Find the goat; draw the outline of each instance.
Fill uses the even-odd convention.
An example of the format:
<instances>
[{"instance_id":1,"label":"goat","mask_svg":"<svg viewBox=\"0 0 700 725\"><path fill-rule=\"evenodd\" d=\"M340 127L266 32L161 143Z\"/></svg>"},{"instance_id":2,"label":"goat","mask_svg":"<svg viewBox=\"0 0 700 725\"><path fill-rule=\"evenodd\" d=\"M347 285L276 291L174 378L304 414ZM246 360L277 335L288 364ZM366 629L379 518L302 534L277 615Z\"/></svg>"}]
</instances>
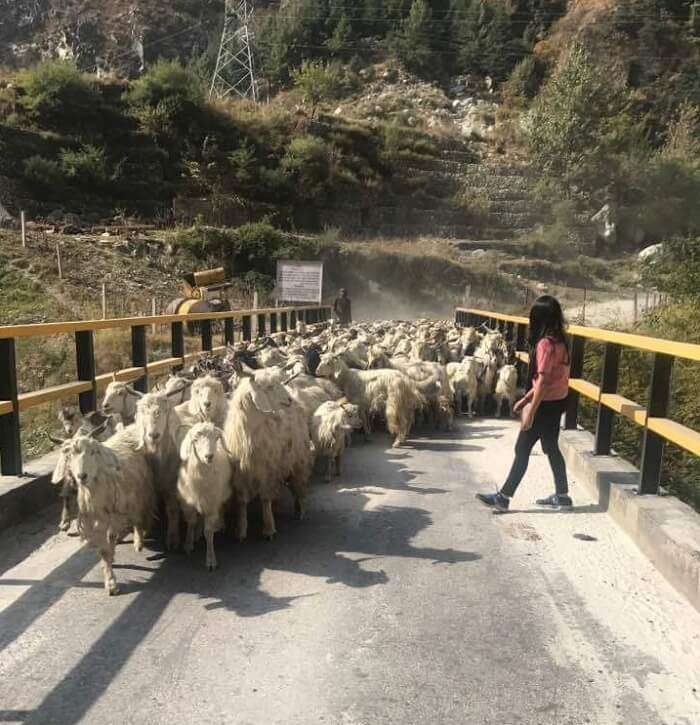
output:
<instances>
[{"instance_id":1,"label":"goat","mask_svg":"<svg viewBox=\"0 0 700 725\"><path fill-rule=\"evenodd\" d=\"M354 429L362 426L359 407L350 403L339 401L328 401L320 406L313 414L311 420L311 437L317 457L325 456L328 462L326 481L330 482L335 470L335 475L339 475L344 451L346 447L348 438Z\"/></svg>"},{"instance_id":2,"label":"goat","mask_svg":"<svg viewBox=\"0 0 700 725\"><path fill-rule=\"evenodd\" d=\"M112 567L116 544L129 527L133 527L135 550L140 551L143 545L143 538L151 523L155 509L156 501L152 470L139 447L139 440L134 426L130 426L116 434L104 444L80 432L70 442L69 467L77 488L79 530L84 539L99 550L103 571L105 589L109 595L118 594L118 588Z\"/></svg>"},{"instance_id":3,"label":"goat","mask_svg":"<svg viewBox=\"0 0 700 725\"><path fill-rule=\"evenodd\" d=\"M512 416L512 411L513 405L517 396L517 385L518 377L516 365L505 365L499 370L495 388L496 412L496 416L501 416L502 412L503 404L506 403L508 416Z\"/></svg>"},{"instance_id":4,"label":"goat","mask_svg":"<svg viewBox=\"0 0 700 725\"><path fill-rule=\"evenodd\" d=\"M222 527L224 507L231 496L233 466L231 456L225 448L222 430L211 423L196 423L188 432L181 443L179 453L182 462L177 481L177 494L187 526L187 531L184 549L189 555L193 549L198 514L203 517L206 543L206 554L205 565L211 571L218 567L214 547L214 533Z\"/></svg>"}]
</instances>

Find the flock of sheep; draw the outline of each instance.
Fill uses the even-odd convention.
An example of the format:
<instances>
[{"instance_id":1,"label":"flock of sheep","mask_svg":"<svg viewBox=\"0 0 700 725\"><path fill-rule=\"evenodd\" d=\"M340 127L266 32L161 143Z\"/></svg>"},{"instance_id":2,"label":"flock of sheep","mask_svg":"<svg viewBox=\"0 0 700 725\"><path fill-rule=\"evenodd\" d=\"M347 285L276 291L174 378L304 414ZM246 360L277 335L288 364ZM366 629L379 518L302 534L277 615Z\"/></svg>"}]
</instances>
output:
<instances>
[{"instance_id":1,"label":"flock of sheep","mask_svg":"<svg viewBox=\"0 0 700 725\"><path fill-rule=\"evenodd\" d=\"M279 333L253 343L238 342L222 356L205 358L188 371L171 375L160 388L144 395L116 379L107 388L100 411L83 416L76 408L64 408L59 415L66 437L51 439L61 447L52 482L60 487L63 503L60 530L68 531L74 520L81 537L99 550L107 593L118 592L113 566L116 542L131 529L135 549L140 552L146 534L156 518L162 517L166 549L175 550L181 546L181 518L187 524L183 550L190 554L202 532L206 541L206 566L211 570L217 566L213 535L228 521L238 540L246 540L248 503L256 497L262 502L263 535L271 539L276 532L273 504L288 488L294 499L296 516L303 519L312 470L317 459L325 463L327 480L339 474L342 456L355 428L369 436L374 425L385 425L398 447L405 442L415 424L451 429L456 411L501 413L504 405L509 413L517 394L517 374L512 352L500 332L457 327L446 321L363 323L348 329L325 323L308 327L301 321L294 332Z\"/></svg>"}]
</instances>

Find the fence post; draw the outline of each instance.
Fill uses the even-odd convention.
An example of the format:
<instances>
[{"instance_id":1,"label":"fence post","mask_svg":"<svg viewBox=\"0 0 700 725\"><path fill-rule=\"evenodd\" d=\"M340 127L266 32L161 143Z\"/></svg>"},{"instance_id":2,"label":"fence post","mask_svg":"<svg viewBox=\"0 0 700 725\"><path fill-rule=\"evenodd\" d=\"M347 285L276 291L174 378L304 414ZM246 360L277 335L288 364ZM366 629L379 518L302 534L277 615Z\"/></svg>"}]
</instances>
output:
<instances>
[{"instance_id":1,"label":"fence post","mask_svg":"<svg viewBox=\"0 0 700 725\"><path fill-rule=\"evenodd\" d=\"M582 378L583 370L585 343L585 338L573 334L572 338L570 354L570 377L576 379ZM576 430L578 425L578 414L580 395L578 392L570 389L567 402L567 406L565 420L565 430Z\"/></svg>"},{"instance_id":2,"label":"fence post","mask_svg":"<svg viewBox=\"0 0 700 725\"><path fill-rule=\"evenodd\" d=\"M207 319L208 320L202 320L200 324L201 342L201 348L203 352L211 352L213 346L212 337L212 321Z\"/></svg>"},{"instance_id":3,"label":"fence post","mask_svg":"<svg viewBox=\"0 0 700 725\"><path fill-rule=\"evenodd\" d=\"M666 354L656 353L654 359L647 412L647 424L645 428L641 462L639 494L657 494L659 486L664 446L664 439L648 429L649 418L666 417L670 396L671 376L674 358Z\"/></svg>"},{"instance_id":4,"label":"fence post","mask_svg":"<svg viewBox=\"0 0 700 725\"><path fill-rule=\"evenodd\" d=\"M96 373L95 367L94 346L94 334L92 330L86 330L84 331L77 331L75 335L77 370L78 380L83 381L89 381L93 384L91 390L83 392L79 394L79 403L80 409L83 414L96 410L97 404L97 389L95 377Z\"/></svg>"},{"instance_id":5,"label":"fence post","mask_svg":"<svg viewBox=\"0 0 700 725\"><path fill-rule=\"evenodd\" d=\"M133 387L137 390L144 393L148 392L147 352L146 335L146 326L142 325L136 325L131 327L132 337L132 363L134 367L143 367L145 370L145 374L134 382Z\"/></svg>"},{"instance_id":6,"label":"fence post","mask_svg":"<svg viewBox=\"0 0 700 725\"><path fill-rule=\"evenodd\" d=\"M522 323L518 323L516 330L516 349L519 351L524 351L526 348L526 334L527 326Z\"/></svg>"},{"instance_id":7,"label":"fence post","mask_svg":"<svg viewBox=\"0 0 700 725\"><path fill-rule=\"evenodd\" d=\"M104 282L102 285L101 301L102 309L102 319L106 319L107 315L106 289L106 285Z\"/></svg>"},{"instance_id":8,"label":"fence post","mask_svg":"<svg viewBox=\"0 0 700 725\"><path fill-rule=\"evenodd\" d=\"M23 210L20 212L21 226L21 235L22 247L26 249L26 214Z\"/></svg>"},{"instance_id":9,"label":"fence post","mask_svg":"<svg viewBox=\"0 0 700 725\"><path fill-rule=\"evenodd\" d=\"M252 326L251 323L251 315L246 315L242 317L242 336L244 341L249 342L251 341Z\"/></svg>"},{"instance_id":10,"label":"fence post","mask_svg":"<svg viewBox=\"0 0 700 725\"><path fill-rule=\"evenodd\" d=\"M59 243L57 241L56 246L57 268L58 274L58 278L61 279L63 278L62 269L62 263L60 247Z\"/></svg>"},{"instance_id":11,"label":"fence post","mask_svg":"<svg viewBox=\"0 0 700 725\"><path fill-rule=\"evenodd\" d=\"M257 314L257 335L259 338L266 336L266 318L265 314Z\"/></svg>"},{"instance_id":12,"label":"fence post","mask_svg":"<svg viewBox=\"0 0 700 725\"><path fill-rule=\"evenodd\" d=\"M9 401L13 404L13 412L0 416L0 474L5 475L22 475L22 460L16 367L15 341L12 337L7 339L0 339L0 400Z\"/></svg>"},{"instance_id":13,"label":"fence post","mask_svg":"<svg viewBox=\"0 0 700 725\"><path fill-rule=\"evenodd\" d=\"M600 390L602 394L617 393L619 364L621 348L619 344L607 342L605 346L602 380ZM599 400L594 455L609 455L611 448L612 432L614 417L614 411L603 404Z\"/></svg>"},{"instance_id":14,"label":"fence post","mask_svg":"<svg viewBox=\"0 0 700 725\"><path fill-rule=\"evenodd\" d=\"M234 322L233 318L226 318L224 321L224 343L227 345L232 345L234 342Z\"/></svg>"},{"instance_id":15,"label":"fence post","mask_svg":"<svg viewBox=\"0 0 700 725\"><path fill-rule=\"evenodd\" d=\"M183 364L175 367L174 370L181 370L184 365L184 339L183 322L179 321L171 323L171 356L174 358L182 358Z\"/></svg>"},{"instance_id":16,"label":"fence post","mask_svg":"<svg viewBox=\"0 0 700 725\"><path fill-rule=\"evenodd\" d=\"M277 332L277 313L271 313L269 318L270 322L270 334L273 334Z\"/></svg>"},{"instance_id":17,"label":"fence post","mask_svg":"<svg viewBox=\"0 0 700 725\"><path fill-rule=\"evenodd\" d=\"M511 344L515 342L515 323L512 321L508 321L506 324L506 341Z\"/></svg>"},{"instance_id":18,"label":"fence post","mask_svg":"<svg viewBox=\"0 0 700 725\"><path fill-rule=\"evenodd\" d=\"M293 309L290 314L290 320L291 318L290 326L292 330L296 329L297 321L297 310Z\"/></svg>"},{"instance_id":19,"label":"fence post","mask_svg":"<svg viewBox=\"0 0 700 725\"><path fill-rule=\"evenodd\" d=\"M288 313L286 312L282 312L281 315L281 331L285 333L288 329Z\"/></svg>"}]
</instances>

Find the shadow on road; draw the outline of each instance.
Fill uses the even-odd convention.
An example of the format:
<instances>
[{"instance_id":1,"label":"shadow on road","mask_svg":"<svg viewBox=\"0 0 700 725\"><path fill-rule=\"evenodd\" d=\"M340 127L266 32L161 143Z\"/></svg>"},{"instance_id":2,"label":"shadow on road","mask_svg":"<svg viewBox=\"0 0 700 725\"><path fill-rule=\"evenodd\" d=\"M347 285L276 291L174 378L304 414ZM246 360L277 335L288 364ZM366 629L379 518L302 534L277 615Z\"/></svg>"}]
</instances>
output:
<instances>
[{"instance_id":1,"label":"shadow on road","mask_svg":"<svg viewBox=\"0 0 700 725\"><path fill-rule=\"evenodd\" d=\"M66 725L79 722L107 689L177 595L194 594L203 602L203 611L227 610L239 618L256 617L291 607L297 599L316 596L315 592L292 596L276 596L266 591L260 582L265 571L289 572L319 579L323 585L333 584L362 589L388 583L389 575L373 563L387 557L402 557L449 565L472 562L482 558L475 552L415 546L411 541L433 521L429 511L411 506L374 505L370 495L356 489L363 486L419 493L446 493L442 489L414 484L418 472L410 470L410 454L388 449L383 442L374 442L350 460L344 478L331 485L316 483L312 493L309 520L293 522L291 500L284 499L277 514L279 534L271 544L260 539L260 517L251 515L251 541L238 546L222 534L217 540L218 572L205 571L202 542L190 558L179 554L167 556L150 540L146 566L130 547L119 546L117 556L121 592L133 596L72 668L33 711L0 711L0 718L31 723L59 722ZM16 640L73 586L95 591L85 595L84 606L92 608L104 605L99 568L91 576L92 582L80 581L96 565L97 557L94 551L81 548L40 581L2 580L5 585L20 584L30 588L0 613L0 650ZM82 615L74 610L76 620L54 635L66 647L71 647L71 630ZM143 574L146 581L129 579L129 570Z\"/></svg>"}]
</instances>

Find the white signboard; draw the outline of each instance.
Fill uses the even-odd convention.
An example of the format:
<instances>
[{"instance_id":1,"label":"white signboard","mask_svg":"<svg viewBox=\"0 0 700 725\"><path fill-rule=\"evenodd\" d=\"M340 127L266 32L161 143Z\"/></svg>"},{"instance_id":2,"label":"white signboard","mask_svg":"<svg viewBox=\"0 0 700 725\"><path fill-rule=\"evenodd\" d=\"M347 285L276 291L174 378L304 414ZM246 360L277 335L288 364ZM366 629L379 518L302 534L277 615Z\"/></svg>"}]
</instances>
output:
<instances>
[{"instance_id":1,"label":"white signboard","mask_svg":"<svg viewBox=\"0 0 700 725\"><path fill-rule=\"evenodd\" d=\"M276 286L277 300L285 302L297 302L322 303L323 277L323 262L280 260L277 264L277 282Z\"/></svg>"}]
</instances>

